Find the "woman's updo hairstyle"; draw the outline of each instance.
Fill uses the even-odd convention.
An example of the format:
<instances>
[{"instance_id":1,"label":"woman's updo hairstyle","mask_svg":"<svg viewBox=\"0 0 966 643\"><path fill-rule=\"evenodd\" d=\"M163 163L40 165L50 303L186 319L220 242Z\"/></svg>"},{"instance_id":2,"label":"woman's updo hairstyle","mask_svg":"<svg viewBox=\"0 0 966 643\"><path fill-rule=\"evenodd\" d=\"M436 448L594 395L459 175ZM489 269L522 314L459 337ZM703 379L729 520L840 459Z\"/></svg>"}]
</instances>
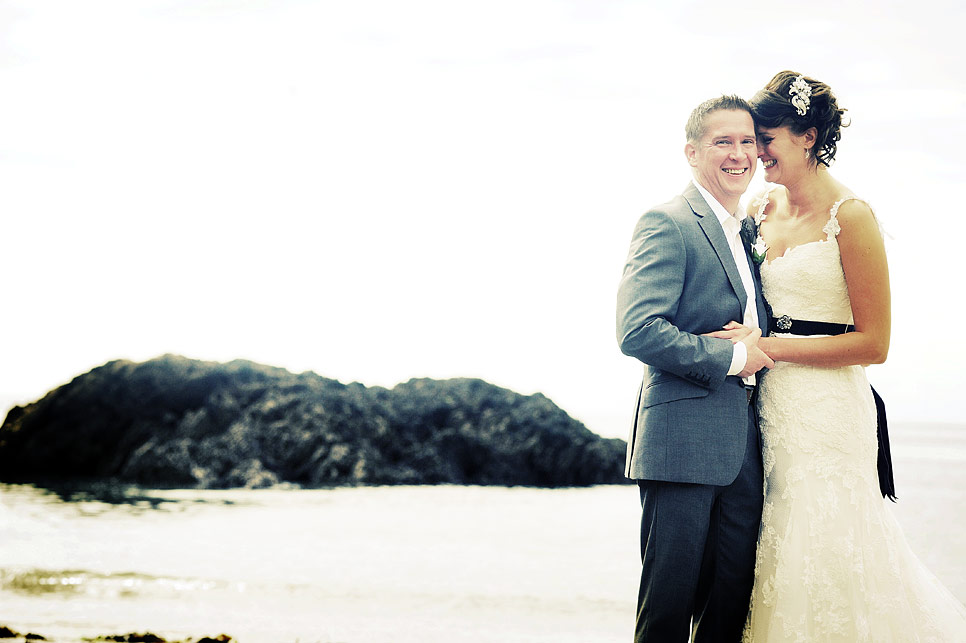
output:
<instances>
[{"instance_id":1,"label":"woman's updo hairstyle","mask_svg":"<svg viewBox=\"0 0 966 643\"><path fill-rule=\"evenodd\" d=\"M756 125L768 128L789 127L795 135L800 135L813 126L817 132L816 142L811 151L811 158L817 163L830 166L835 156L838 142L841 138L841 128L849 125L842 120L846 110L839 108L836 99L829 86L812 78L803 76L796 72L786 70L778 73L750 101Z\"/></svg>"}]
</instances>

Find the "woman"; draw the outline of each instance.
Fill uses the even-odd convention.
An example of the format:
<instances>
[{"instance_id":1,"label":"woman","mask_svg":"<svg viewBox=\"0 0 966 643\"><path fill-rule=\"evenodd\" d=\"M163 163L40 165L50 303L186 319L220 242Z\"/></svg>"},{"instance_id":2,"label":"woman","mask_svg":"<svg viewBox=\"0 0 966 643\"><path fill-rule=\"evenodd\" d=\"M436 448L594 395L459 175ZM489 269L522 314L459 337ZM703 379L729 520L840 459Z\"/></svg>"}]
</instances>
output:
<instances>
[{"instance_id":1,"label":"woman","mask_svg":"<svg viewBox=\"0 0 966 643\"><path fill-rule=\"evenodd\" d=\"M744 634L745 642L804 641L876 642L966 641L966 609L915 559L881 494L877 476L876 409L863 365L885 361L890 341L890 289L884 244L872 210L829 174L844 115L828 85L787 70L776 75L751 101L758 130L759 154L767 181L777 184L748 207L759 228L752 256L759 263L764 294L773 312L772 334L758 344L777 364L760 378L759 405L765 479L765 499L751 608ZM735 322L716 335L737 340L747 331Z\"/></svg>"}]
</instances>

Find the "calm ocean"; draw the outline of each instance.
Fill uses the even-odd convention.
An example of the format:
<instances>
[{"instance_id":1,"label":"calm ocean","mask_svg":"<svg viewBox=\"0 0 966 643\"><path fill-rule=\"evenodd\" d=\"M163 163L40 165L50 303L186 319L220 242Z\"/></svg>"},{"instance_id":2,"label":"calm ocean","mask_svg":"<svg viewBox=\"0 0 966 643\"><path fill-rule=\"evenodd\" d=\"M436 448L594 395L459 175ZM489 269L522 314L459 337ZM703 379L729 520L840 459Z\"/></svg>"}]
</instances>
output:
<instances>
[{"instance_id":1,"label":"calm ocean","mask_svg":"<svg viewBox=\"0 0 966 643\"><path fill-rule=\"evenodd\" d=\"M385 487L324 490L170 491L127 489L121 497L65 501L55 494L30 486L0 486L0 624L63 642L99 635L150 631L170 639L227 633L243 643L484 642L622 642L630 639L638 574L637 525L639 508L635 486L612 486L558 490L468 487ZM928 425L892 428L899 503L893 507L914 550L962 601L966 594L966 426Z\"/></svg>"}]
</instances>

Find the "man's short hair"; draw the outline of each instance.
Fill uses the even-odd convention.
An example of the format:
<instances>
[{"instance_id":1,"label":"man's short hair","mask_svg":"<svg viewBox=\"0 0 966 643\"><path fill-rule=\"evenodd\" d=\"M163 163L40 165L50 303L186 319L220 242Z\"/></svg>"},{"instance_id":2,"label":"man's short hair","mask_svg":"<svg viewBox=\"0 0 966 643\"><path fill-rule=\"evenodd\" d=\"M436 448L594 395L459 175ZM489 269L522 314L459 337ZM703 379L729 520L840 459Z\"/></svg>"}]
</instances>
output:
<instances>
[{"instance_id":1,"label":"man's short hair","mask_svg":"<svg viewBox=\"0 0 966 643\"><path fill-rule=\"evenodd\" d=\"M689 117L685 127L686 141L693 144L698 141L705 133L705 121L708 114L718 110L744 110L753 115L752 108L746 100L736 95L724 95L704 101L693 110Z\"/></svg>"}]
</instances>

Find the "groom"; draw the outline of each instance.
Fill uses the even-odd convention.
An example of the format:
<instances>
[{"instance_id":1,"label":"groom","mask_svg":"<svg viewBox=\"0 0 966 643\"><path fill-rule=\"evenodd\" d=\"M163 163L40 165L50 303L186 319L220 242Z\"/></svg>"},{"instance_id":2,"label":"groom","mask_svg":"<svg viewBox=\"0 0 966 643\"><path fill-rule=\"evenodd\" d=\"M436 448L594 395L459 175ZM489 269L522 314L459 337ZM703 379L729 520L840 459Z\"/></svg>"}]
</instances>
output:
<instances>
[{"instance_id":1,"label":"groom","mask_svg":"<svg viewBox=\"0 0 966 643\"><path fill-rule=\"evenodd\" d=\"M682 194L642 215L636 227L618 292L617 329L621 351L644 363L644 377L628 446L626 476L638 481L642 508L641 541L642 566L635 634L635 642L670 643L693 641L740 642L753 582L756 544L763 499L761 455L753 395L756 371L775 364L757 347L758 329L740 343L703 336L736 319L753 328L764 328L767 318L754 267L740 238L739 200L749 184L757 164L755 129L748 103L737 96L724 96L703 102L692 113L687 124L685 153L694 178Z\"/></svg>"}]
</instances>

